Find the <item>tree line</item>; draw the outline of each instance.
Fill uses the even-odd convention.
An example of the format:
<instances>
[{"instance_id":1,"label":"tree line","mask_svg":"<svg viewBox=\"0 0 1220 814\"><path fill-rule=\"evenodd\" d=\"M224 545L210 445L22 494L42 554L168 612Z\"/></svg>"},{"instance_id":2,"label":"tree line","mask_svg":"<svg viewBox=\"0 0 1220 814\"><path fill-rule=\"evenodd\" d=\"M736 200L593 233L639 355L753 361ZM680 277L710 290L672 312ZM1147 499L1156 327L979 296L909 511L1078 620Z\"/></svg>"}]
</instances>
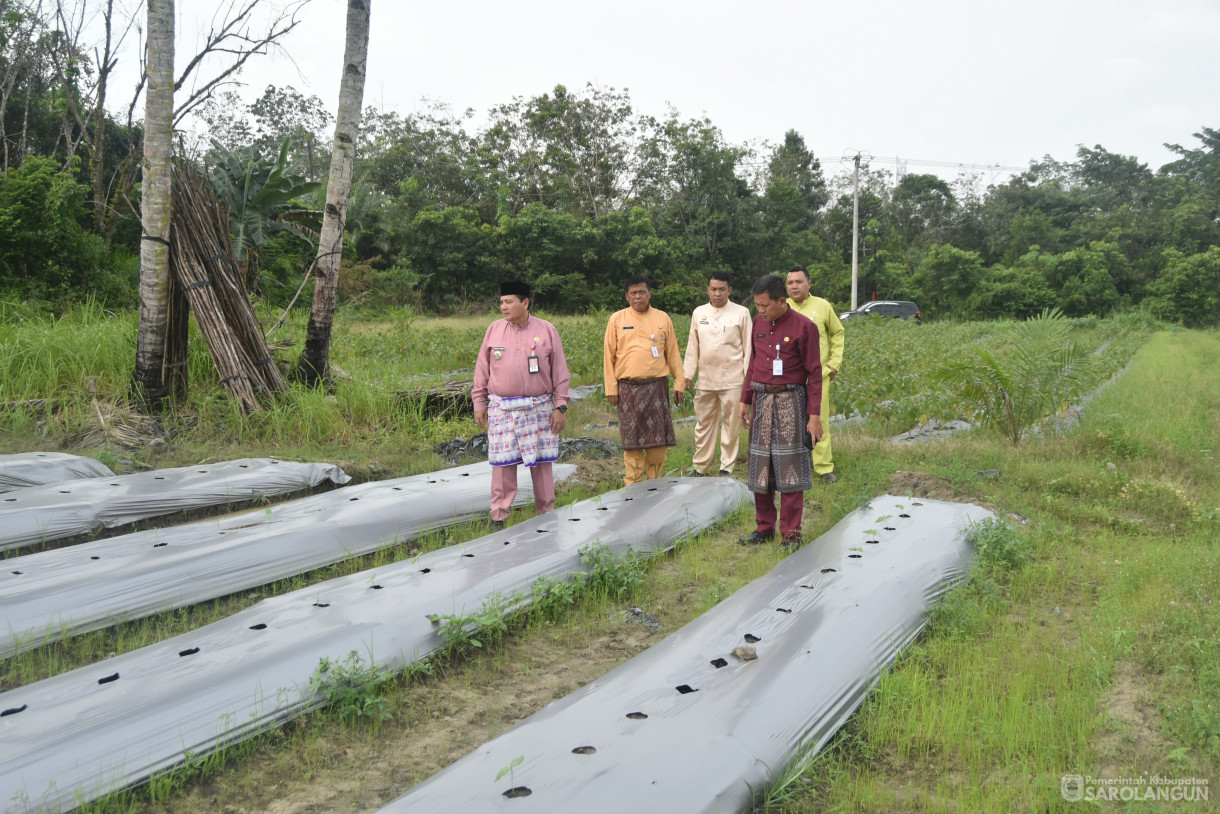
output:
<instances>
[{"instance_id":1,"label":"tree line","mask_svg":"<svg viewBox=\"0 0 1220 814\"><path fill-rule=\"evenodd\" d=\"M681 312L702 301L708 273L727 270L740 293L758 276L800 263L810 269L814 292L844 307L849 303L853 241L850 175L827 172L802 135L792 129L775 143L731 143L711 119L640 114L625 89L559 86L535 96L513 98L479 119L437 103L410 115L368 107L361 116L338 282L338 301L369 308L404 306L447 312L492 299L502 279L521 278L533 284L540 305L556 312L620 306L625 277L641 272L655 281L654 305ZM1070 162L1047 157L1002 183L865 168L860 178L860 298L915 299L930 318L1024 318L1056 305L1069 317L1139 308L1164 319L1198 327L1220 323L1220 131L1204 127L1188 143L1168 145L1178 159L1155 170L1131 157L1082 146ZM123 32L106 24L106 48L85 49L55 6L31 0L0 0L0 299L59 310L87 295L119 308L136 304L140 226L138 184L144 125L129 110L113 115L105 102L106 53ZM194 117L175 117L178 150L200 163L231 212L236 251L256 294L274 304L288 303L316 253L335 118L319 100L288 87L270 87L251 103L215 87L190 98Z\"/></svg>"}]
</instances>

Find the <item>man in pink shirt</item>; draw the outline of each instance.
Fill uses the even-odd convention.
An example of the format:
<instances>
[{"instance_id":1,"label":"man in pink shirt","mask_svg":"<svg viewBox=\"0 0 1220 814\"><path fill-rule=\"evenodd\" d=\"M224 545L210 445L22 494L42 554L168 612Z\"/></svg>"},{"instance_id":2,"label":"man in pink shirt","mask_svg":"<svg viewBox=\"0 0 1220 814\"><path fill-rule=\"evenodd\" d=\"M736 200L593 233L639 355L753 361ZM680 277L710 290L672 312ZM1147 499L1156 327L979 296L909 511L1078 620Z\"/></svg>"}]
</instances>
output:
<instances>
[{"instance_id":1,"label":"man in pink shirt","mask_svg":"<svg viewBox=\"0 0 1220 814\"><path fill-rule=\"evenodd\" d=\"M492 530L504 529L517 489L517 464L524 464L530 468L537 512L553 511L555 496L552 463L558 458L559 436L565 425L570 378L560 337L553 324L530 315L531 288L524 282L506 282L501 285L500 310L503 317L487 328L477 359L472 394L476 424L489 432L489 461L493 468L490 508Z\"/></svg>"}]
</instances>

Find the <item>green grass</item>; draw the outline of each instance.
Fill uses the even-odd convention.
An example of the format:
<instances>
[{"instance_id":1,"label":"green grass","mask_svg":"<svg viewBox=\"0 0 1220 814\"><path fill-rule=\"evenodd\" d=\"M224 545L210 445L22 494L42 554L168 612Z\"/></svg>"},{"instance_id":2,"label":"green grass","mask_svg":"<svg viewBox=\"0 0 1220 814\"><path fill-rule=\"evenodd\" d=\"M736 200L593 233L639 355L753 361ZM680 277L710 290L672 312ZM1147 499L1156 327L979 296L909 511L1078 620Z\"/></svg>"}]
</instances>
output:
<instances>
[{"instance_id":1,"label":"green grass","mask_svg":"<svg viewBox=\"0 0 1220 814\"><path fill-rule=\"evenodd\" d=\"M934 615L928 634L904 655L833 744L773 794L768 811L960 811L1071 810L1058 791L1061 775L1201 777L1216 783L1220 760L1220 653L1215 632L1220 626L1220 607L1214 600L1220 574L1219 474L1210 449L1220 437L1220 344L1214 334L1161 333L1141 351L1127 375L1095 397L1079 433L1004 455L1002 478L971 484L978 498L1034 519L1022 529L1034 556L1001 577L978 574ZM957 472L954 483L969 483L965 471L991 463L977 443L962 440L918 452L921 469ZM1136 699L1139 715L1126 708L1125 695Z\"/></svg>"},{"instance_id":2,"label":"green grass","mask_svg":"<svg viewBox=\"0 0 1220 814\"><path fill-rule=\"evenodd\" d=\"M367 324L341 315L336 321L331 361L340 372L330 393L295 386L257 413L244 413L220 389L203 339L192 325L188 367L190 395L158 419L184 456L235 457L242 448L259 447L284 457L349 458L353 448L391 468L404 468L421 451L440 441L476 433L472 418L431 419L399 392L421 389L447 378L468 378L484 329L493 317L458 320L424 319L405 314ZM98 405L125 406L133 363L136 317L133 313L111 315L87 303L61 318L0 318L0 343L7 351L0 359L0 433L21 438L36 433L57 438L78 437L99 424ZM1002 352L1020 332L1018 323L947 323L915 327L898 320L876 319L849 328L850 352L834 387L835 411L867 413L877 425L897 433L926 418L972 417L976 407L934 381L939 367L973 345ZM1105 320L1087 319L1067 321L1072 338L1086 348L1101 351L1086 387L1094 387L1122 367L1148 335L1150 326L1128 317ZM601 383L604 320L596 315L553 318L562 334L574 385ZM304 314L295 314L275 336L298 343L274 354L285 368L296 360L304 330ZM681 346L690 327L688 315L672 315ZM573 429L585 424L578 409L568 422ZM151 451L129 452L163 466ZM49 406L17 403L37 399L49 399Z\"/></svg>"},{"instance_id":3,"label":"green grass","mask_svg":"<svg viewBox=\"0 0 1220 814\"><path fill-rule=\"evenodd\" d=\"M1010 445L989 431L914 447L893 447L884 439L925 416L949 418L968 409L929 379L937 365L974 342L1002 352L1016 336L1013 323L908 325L880 319L849 328L847 361L834 389L837 410L860 408L875 420L833 430L839 484L815 486L806 499L806 536L816 536L872 496L888 491L895 472L915 473L940 496L982 503L1010 522L1029 560L979 572L937 611L926 634L885 675L859 712L825 750L794 767L766 807L772 811L1069 811L1058 790L1063 773L1205 777L1220 783L1220 601L1220 469L1220 340L1215 333L1161 332L1129 317L1071 322L1072 336L1100 353L1090 386L1095 388L1129 363L1131 368L1090 400L1080 427ZM661 618L668 633L772 568L780 553L733 542L753 527L746 510L647 566L625 598L551 584L534 587L551 604L514 623L501 639L376 686L390 716L385 722L320 713L217 754L89 811L188 811L203 805L259 810L287 790L330 787L356 769L334 754L348 749L355 764L377 749L390 749L404 765L393 784L416 782L478 743L463 740L489 737L570 688L563 683L540 694L514 689L587 659L590 647L617 647L623 623L610 620L630 602ZM377 477L436 468L430 444L475 431L472 420L426 422L389 396L424 372L468 367L486 320L459 323L405 318L372 325L340 320L334 361L349 374L331 396L295 390L283 405L251 417L235 411L208 380L204 353L190 402L167 418L180 448L157 459L271 453L342 461ZM87 346L122 339L107 353L130 352L127 317L109 322L84 314L59 323L0 328L43 337L21 340L23 362L5 360L16 379L0 378L1 400L57 396L68 405L46 420L20 410L0 414L9 447L86 422L88 398L77 389L89 374L122 390L128 373L108 355L87 362ZM244 594L31 651L0 666L3 687L24 683L182 632L244 607ZM600 323L586 317L557 319L580 383L600 380ZM407 746L468 707L491 719L461 722L456 753L432 763ZM413 553L406 545L259 590L262 597ZM561 487L562 503L618 486L621 460L593 467L593 479ZM566 433L614 437L613 430L581 431L611 415L603 401L576 403ZM666 466L673 473L689 468L691 429L682 427ZM425 540L417 548L427 550L483 533L476 524ZM64 331L86 335L62 361L49 351ZM533 700L483 708L498 691Z\"/></svg>"}]
</instances>

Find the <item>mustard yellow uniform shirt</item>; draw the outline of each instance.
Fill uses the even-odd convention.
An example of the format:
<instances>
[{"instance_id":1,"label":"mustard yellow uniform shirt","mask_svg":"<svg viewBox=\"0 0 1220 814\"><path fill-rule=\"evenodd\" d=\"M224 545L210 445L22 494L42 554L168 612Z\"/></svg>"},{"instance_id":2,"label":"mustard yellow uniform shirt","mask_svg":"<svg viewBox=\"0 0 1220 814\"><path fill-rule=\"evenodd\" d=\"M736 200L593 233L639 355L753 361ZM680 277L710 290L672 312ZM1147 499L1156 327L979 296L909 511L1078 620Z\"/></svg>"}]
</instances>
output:
<instances>
[{"instance_id":1,"label":"mustard yellow uniform shirt","mask_svg":"<svg viewBox=\"0 0 1220 814\"><path fill-rule=\"evenodd\" d=\"M790 307L812 320L819 330L821 353L821 361L823 368L830 367L837 371L841 369L845 343L844 329L840 320L831 303L823 298L810 296L800 303L790 297L787 301Z\"/></svg>"},{"instance_id":2,"label":"mustard yellow uniform shirt","mask_svg":"<svg viewBox=\"0 0 1220 814\"><path fill-rule=\"evenodd\" d=\"M684 390L683 367L672 322L666 313L651 307L641 315L630 306L613 314L607 325L604 342L604 377L605 395L618 395L618 379L644 380L672 375L675 379L675 391ZM652 348L655 344L658 350L657 357L653 356Z\"/></svg>"}]
</instances>

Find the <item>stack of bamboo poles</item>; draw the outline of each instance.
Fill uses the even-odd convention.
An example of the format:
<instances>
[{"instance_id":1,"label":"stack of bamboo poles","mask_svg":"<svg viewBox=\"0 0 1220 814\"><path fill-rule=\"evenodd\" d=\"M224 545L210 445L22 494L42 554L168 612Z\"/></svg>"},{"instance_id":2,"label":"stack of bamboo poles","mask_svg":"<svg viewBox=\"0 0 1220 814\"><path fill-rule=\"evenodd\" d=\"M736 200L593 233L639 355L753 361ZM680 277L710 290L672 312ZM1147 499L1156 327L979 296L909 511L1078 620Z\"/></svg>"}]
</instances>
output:
<instances>
[{"instance_id":1,"label":"stack of bamboo poles","mask_svg":"<svg viewBox=\"0 0 1220 814\"><path fill-rule=\"evenodd\" d=\"M183 292L213 358L223 387L249 411L260 410L259 394L280 392L287 387L286 379L273 360L235 263L230 237L228 214L219 203L207 182L191 164L176 159L173 170L173 216L171 234L170 263L175 286Z\"/></svg>"}]
</instances>

